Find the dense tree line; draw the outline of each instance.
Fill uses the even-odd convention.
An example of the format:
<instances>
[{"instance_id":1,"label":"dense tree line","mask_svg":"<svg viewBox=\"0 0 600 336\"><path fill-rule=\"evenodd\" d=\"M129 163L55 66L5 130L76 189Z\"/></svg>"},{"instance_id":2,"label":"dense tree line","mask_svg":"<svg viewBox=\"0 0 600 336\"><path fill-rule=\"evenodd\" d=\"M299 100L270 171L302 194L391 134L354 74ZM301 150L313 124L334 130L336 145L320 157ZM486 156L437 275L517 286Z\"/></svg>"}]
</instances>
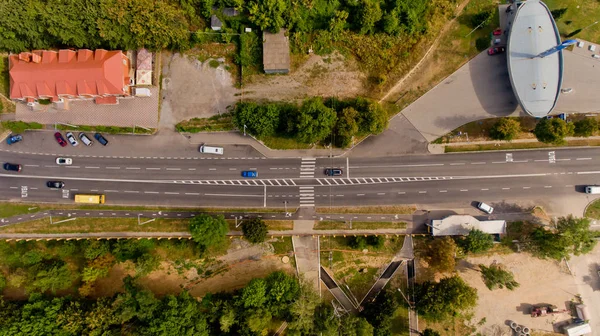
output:
<instances>
[{"instance_id":1,"label":"dense tree line","mask_svg":"<svg viewBox=\"0 0 600 336\"><path fill-rule=\"evenodd\" d=\"M234 113L234 122L239 129L243 129L245 124L247 132L260 138L270 136L281 136L295 138L302 143L331 143L339 147L347 147L352 143L353 137L369 134L380 134L388 125L387 113L378 103L361 98L342 100L332 98L324 100L320 97L308 98L299 105L284 103L269 103L241 102L236 105Z\"/></svg>"}]
</instances>

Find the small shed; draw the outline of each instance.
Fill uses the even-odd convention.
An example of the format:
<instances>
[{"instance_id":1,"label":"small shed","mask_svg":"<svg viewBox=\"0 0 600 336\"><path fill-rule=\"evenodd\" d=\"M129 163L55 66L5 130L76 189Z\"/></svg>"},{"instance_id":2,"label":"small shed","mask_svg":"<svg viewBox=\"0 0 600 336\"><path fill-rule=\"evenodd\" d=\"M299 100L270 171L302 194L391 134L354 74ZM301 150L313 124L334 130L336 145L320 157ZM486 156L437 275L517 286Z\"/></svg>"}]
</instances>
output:
<instances>
[{"instance_id":1,"label":"small shed","mask_svg":"<svg viewBox=\"0 0 600 336\"><path fill-rule=\"evenodd\" d=\"M219 31L222 29L223 25L223 24L219 18L215 15L213 14L211 17L211 29L215 31Z\"/></svg>"},{"instance_id":2,"label":"small shed","mask_svg":"<svg viewBox=\"0 0 600 336\"><path fill-rule=\"evenodd\" d=\"M153 54L145 49L141 49L137 51L136 64L136 85L152 85L152 72Z\"/></svg>"},{"instance_id":3,"label":"small shed","mask_svg":"<svg viewBox=\"0 0 600 336\"><path fill-rule=\"evenodd\" d=\"M591 335L592 331L591 327L588 323L584 323L582 324L572 324L568 326L564 327L565 334L569 336L576 336Z\"/></svg>"},{"instance_id":4,"label":"small shed","mask_svg":"<svg viewBox=\"0 0 600 336\"><path fill-rule=\"evenodd\" d=\"M490 234L502 235L506 233L506 221L502 220L491 220L481 221L472 216L466 215L452 215L439 220L433 220L428 224L429 230L433 236L447 236L468 235L471 230L478 230Z\"/></svg>"},{"instance_id":5,"label":"small shed","mask_svg":"<svg viewBox=\"0 0 600 336\"><path fill-rule=\"evenodd\" d=\"M263 65L265 73L270 74L285 74L289 73L290 65L290 59L289 38L285 35L286 31L282 28L278 33L274 34L269 32L263 32Z\"/></svg>"}]
</instances>

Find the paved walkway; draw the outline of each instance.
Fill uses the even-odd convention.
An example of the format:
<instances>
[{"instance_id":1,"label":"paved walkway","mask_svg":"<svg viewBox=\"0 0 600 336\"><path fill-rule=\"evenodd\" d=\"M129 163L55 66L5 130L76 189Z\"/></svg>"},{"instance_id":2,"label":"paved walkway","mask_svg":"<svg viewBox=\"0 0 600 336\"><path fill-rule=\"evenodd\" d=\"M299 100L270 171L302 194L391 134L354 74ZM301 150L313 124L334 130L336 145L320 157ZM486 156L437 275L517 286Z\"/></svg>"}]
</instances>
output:
<instances>
[{"instance_id":1,"label":"paved walkway","mask_svg":"<svg viewBox=\"0 0 600 336\"><path fill-rule=\"evenodd\" d=\"M312 284L316 290L320 293L320 278L319 274L320 262L320 248L319 237L310 235L302 236L296 236L292 236L292 241L298 274L302 276L307 282Z\"/></svg>"},{"instance_id":2,"label":"paved walkway","mask_svg":"<svg viewBox=\"0 0 600 336\"><path fill-rule=\"evenodd\" d=\"M429 152L436 154L441 154L445 152L445 147L455 147L469 145L478 145L495 144L518 143L540 143L537 139L533 138L534 139L518 139L510 141L510 142L494 140L484 141L472 141L454 142L443 144L429 144L428 147ZM565 137L565 141L588 140L600 140L600 136L591 136L586 138L578 137ZM554 147L549 147L546 149L552 150ZM573 146L576 147L583 147L581 146ZM541 148L536 148L537 151ZM565 147L559 147L562 148L567 148Z\"/></svg>"},{"instance_id":3,"label":"paved walkway","mask_svg":"<svg viewBox=\"0 0 600 336\"><path fill-rule=\"evenodd\" d=\"M323 282L331 293L347 312L351 312L352 313L357 312L358 308L348 297L335 281L328 273L323 267L320 267L320 275Z\"/></svg>"}]
</instances>

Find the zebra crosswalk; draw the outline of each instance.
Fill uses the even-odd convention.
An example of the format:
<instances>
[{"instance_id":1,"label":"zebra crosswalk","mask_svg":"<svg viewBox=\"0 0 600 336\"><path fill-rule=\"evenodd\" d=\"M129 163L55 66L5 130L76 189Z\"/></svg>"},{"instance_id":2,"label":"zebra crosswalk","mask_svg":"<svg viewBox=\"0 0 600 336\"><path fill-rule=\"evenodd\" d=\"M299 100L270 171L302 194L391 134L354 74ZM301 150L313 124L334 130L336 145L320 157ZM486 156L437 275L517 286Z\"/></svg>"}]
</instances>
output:
<instances>
[{"instance_id":1,"label":"zebra crosswalk","mask_svg":"<svg viewBox=\"0 0 600 336\"><path fill-rule=\"evenodd\" d=\"M300 178L314 178L315 172L316 163L316 159L314 158L302 158L301 163L300 174Z\"/></svg>"},{"instance_id":2,"label":"zebra crosswalk","mask_svg":"<svg viewBox=\"0 0 600 336\"><path fill-rule=\"evenodd\" d=\"M300 190L299 195L300 203L300 207L314 207L315 205L315 195L314 186L300 186L299 188Z\"/></svg>"}]
</instances>

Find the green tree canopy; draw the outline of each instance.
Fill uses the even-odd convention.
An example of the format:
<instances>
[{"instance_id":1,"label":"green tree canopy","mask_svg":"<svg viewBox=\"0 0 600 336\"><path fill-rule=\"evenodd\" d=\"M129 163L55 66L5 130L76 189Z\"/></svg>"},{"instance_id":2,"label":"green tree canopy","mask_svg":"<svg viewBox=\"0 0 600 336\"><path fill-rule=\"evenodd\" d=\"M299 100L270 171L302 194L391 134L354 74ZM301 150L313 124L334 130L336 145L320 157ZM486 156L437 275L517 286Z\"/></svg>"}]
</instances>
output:
<instances>
[{"instance_id":1,"label":"green tree canopy","mask_svg":"<svg viewBox=\"0 0 600 336\"><path fill-rule=\"evenodd\" d=\"M510 141L517 137L521 130L521 126L519 122L515 119L511 118L500 118L492 127L490 130L490 135L493 139Z\"/></svg>"},{"instance_id":2,"label":"green tree canopy","mask_svg":"<svg viewBox=\"0 0 600 336\"><path fill-rule=\"evenodd\" d=\"M225 241L226 235L228 231L228 225L223 216L221 215L215 217L204 214L200 214L190 219L190 232L194 241L203 249L204 249L221 244Z\"/></svg>"},{"instance_id":3,"label":"green tree canopy","mask_svg":"<svg viewBox=\"0 0 600 336\"><path fill-rule=\"evenodd\" d=\"M241 298L241 302L244 308L257 308L263 306L267 299L266 295L267 293L267 285L265 279L253 279L247 286L242 289Z\"/></svg>"},{"instance_id":4,"label":"green tree canopy","mask_svg":"<svg viewBox=\"0 0 600 336\"><path fill-rule=\"evenodd\" d=\"M534 129L534 133L539 141L546 143L559 144L564 143L564 138L573 134L574 130L574 125L571 123L567 123L563 120L558 118L546 119L544 118L539 121Z\"/></svg>"},{"instance_id":5,"label":"green tree canopy","mask_svg":"<svg viewBox=\"0 0 600 336\"><path fill-rule=\"evenodd\" d=\"M478 297L476 289L467 285L459 276L455 276L444 278L438 282L427 281L415 286L416 308L420 314L424 315L434 320L442 320L454 316L458 316L476 306Z\"/></svg>"},{"instance_id":6,"label":"green tree canopy","mask_svg":"<svg viewBox=\"0 0 600 336\"><path fill-rule=\"evenodd\" d=\"M372 302L369 302L364 305L364 310L360 313L372 327L375 331L375 335L386 335L390 333L391 321L393 315L399 305L393 292L389 290L382 290ZM369 327L363 324L363 330Z\"/></svg>"},{"instance_id":7,"label":"green tree canopy","mask_svg":"<svg viewBox=\"0 0 600 336\"><path fill-rule=\"evenodd\" d=\"M359 115L355 109L351 107L347 107L342 110L338 113L338 119L335 127L335 131L336 136L335 138L336 146L343 148L348 147L352 143L352 139L354 135L358 132L358 124L357 120Z\"/></svg>"},{"instance_id":8,"label":"green tree canopy","mask_svg":"<svg viewBox=\"0 0 600 336\"><path fill-rule=\"evenodd\" d=\"M260 243L264 242L268 232L267 226L263 220L259 218L254 218L245 221L242 225L242 230L245 238L252 243Z\"/></svg>"},{"instance_id":9,"label":"green tree canopy","mask_svg":"<svg viewBox=\"0 0 600 336\"><path fill-rule=\"evenodd\" d=\"M501 289L505 287L510 290L514 290L515 288L519 287L519 284L516 280L515 282L513 273L505 269L499 265L495 264L490 265L489 267L481 264L479 266L485 284L488 289L492 290L496 288L500 288Z\"/></svg>"},{"instance_id":10,"label":"green tree canopy","mask_svg":"<svg viewBox=\"0 0 600 336\"><path fill-rule=\"evenodd\" d=\"M571 215L564 217L559 217L555 224L558 231L566 241L569 247L568 249L568 253L576 255L586 254L592 251L597 242L594 238L594 236L590 230L590 220L586 218L577 218Z\"/></svg>"},{"instance_id":11,"label":"green tree canopy","mask_svg":"<svg viewBox=\"0 0 600 336\"><path fill-rule=\"evenodd\" d=\"M492 235L485 233L480 230L471 230L469 233L461 242L462 247L464 248L466 252L478 253L487 251L493 247L493 239Z\"/></svg>"},{"instance_id":12,"label":"green tree canopy","mask_svg":"<svg viewBox=\"0 0 600 336\"><path fill-rule=\"evenodd\" d=\"M592 136L597 130L598 132L598 122L593 118L588 118L580 120L574 122L574 133L576 136L587 137Z\"/></svg>"},{"instance_id":13,"label":"green tree canopy","mask_svg":"<svg viewBox=\"0 0 600 336\"><path fill-rule=\"evenodd\" d=\"M457 247L453 239L449 237L443 237L441 238L434 238L426 252L424 258L433 270L441 272L450 272L454 270L456 263L455 258Z\"/></svg>"},{"instance_id":14,"label":"green tree canopy","mask_svg":"<svg viewBox=\"0 0 600 336\"><path fill-rule=\"evenodd\" d=\"M305 143L314 143L325 139L332 131L337 118L334 110L325 106L322 99L319 97L315 97L304 101L300 109L297 121L298 139Z\"/></svg>"},{"instance_id":15,"label":"green tree canopy","mask_svg":"<svg viewBox=\"0 0 600 336\"><path fill-rule=\"evenodd\" d=\"M273 33L277 33L285 25L284 15L288 7L288 2L284 0L250 0L246 7L248 11L248 16L251 22L255 24L261 28L261 30L267 30Z\"/></svg>"},{"instance_id":16,"label":"green tree canopy","mask_svg":"<svg viewBox=\"0 0 600 336\"><path fill-rule=\"evenodd\" d=\"M421 336L440 336L440 333L432 329L428 328L422 331Z\"/></svg>"}]
</instances>

